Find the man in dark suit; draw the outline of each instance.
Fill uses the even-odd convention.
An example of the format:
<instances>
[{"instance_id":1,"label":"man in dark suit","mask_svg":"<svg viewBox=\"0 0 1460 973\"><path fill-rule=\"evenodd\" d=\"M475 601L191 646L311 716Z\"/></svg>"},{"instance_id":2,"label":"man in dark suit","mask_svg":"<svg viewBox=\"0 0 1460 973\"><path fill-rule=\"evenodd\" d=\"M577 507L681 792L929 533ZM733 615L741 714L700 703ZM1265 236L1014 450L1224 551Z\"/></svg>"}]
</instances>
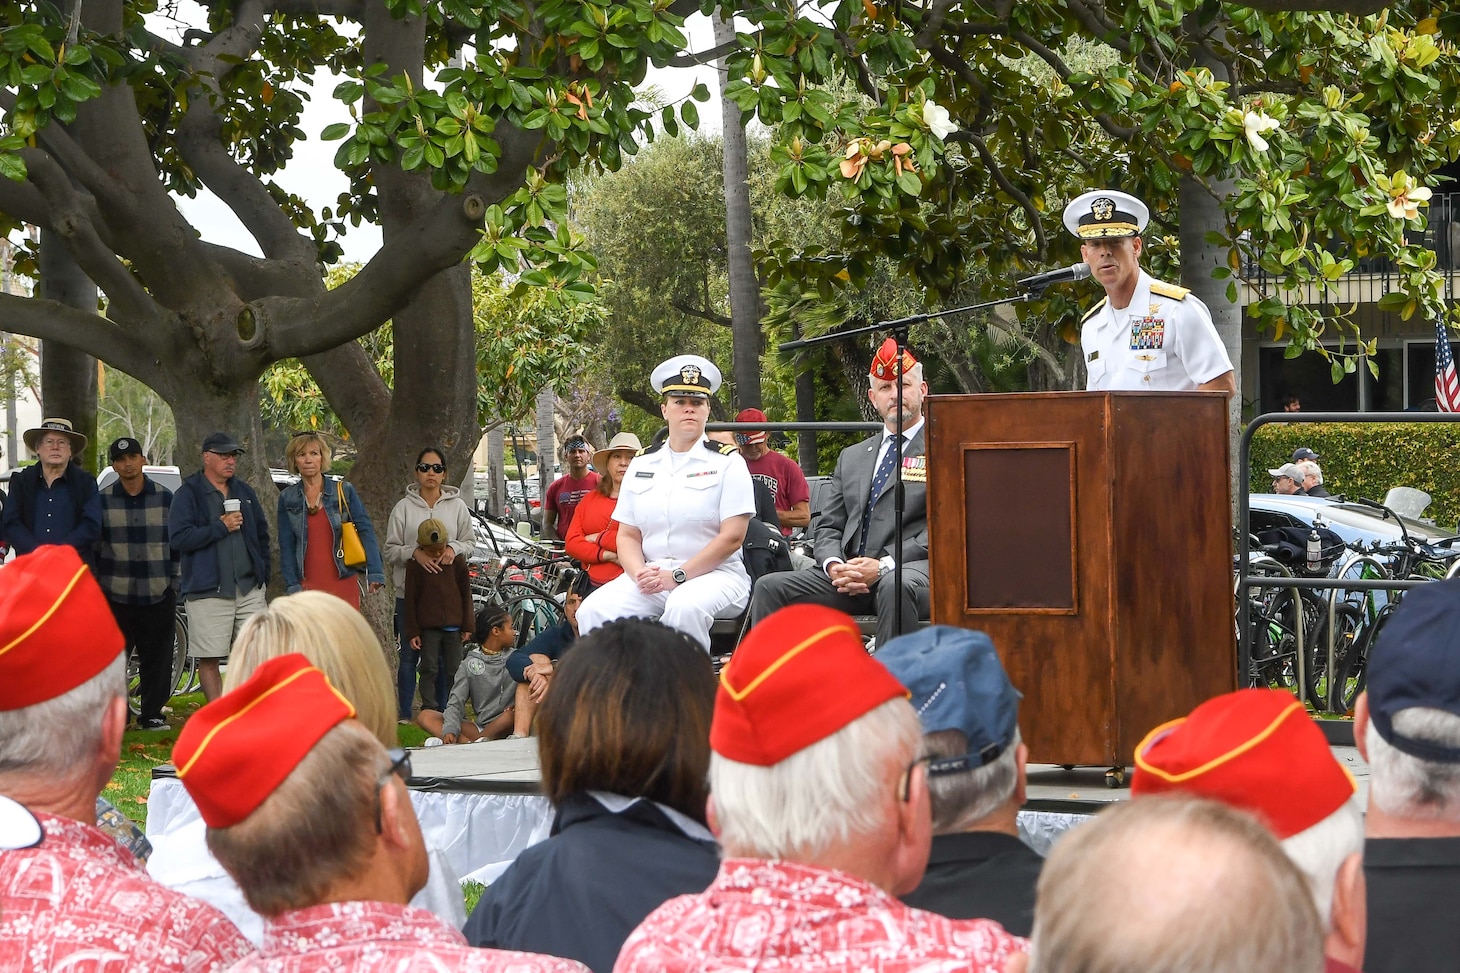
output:
<instances>
[{"instance_id":1,"label":"man in dark suit","mask_svg":"<svg viewBox=\"0 0 1460 973\"><path fill-rule=\"evenodd\" d=\"M813 553L817 566L804 570L767 575L756 582L751 605L753 625L785 605L806 602L829 606L853 614L878 614L877 645L884 645L900 632L894 629L894 598L902 596L902 633L914 631L929 612L925 442L922 404L927 392L921 364L905 351L901 395L896 390L896 343L888 338L871 364L869 399L886 426L883 431L842 451L835 469L827 502L816 524ZM903 421L903 478L906 499L903 519L902 590L897 592L893 583L895 518L893 482L893 440L897 429L899 402Z\"/></svg>"}]
</instances>

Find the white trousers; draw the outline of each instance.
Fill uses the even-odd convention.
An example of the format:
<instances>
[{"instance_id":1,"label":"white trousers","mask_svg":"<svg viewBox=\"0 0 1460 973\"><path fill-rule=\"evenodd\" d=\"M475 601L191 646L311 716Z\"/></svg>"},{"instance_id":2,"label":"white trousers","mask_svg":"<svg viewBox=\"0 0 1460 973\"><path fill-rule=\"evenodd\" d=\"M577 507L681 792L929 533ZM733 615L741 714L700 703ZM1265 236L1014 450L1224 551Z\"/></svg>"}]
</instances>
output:
<instances>
[{"instance_id":1,"label":"white trousers","mask_svg":"<svg viewBox=\"0 0 1460 973\"><path fill-rule=\"evenodd\" d=\"M752 586L739 559L723 563L715 571L692 578L667 593L644 594L626 572L590 594L578 608L579 635L584 635L610 621L632 617L653 618L692 637L708 651L710 644L709 630L716 617L733 617L745 611Z\"/></svg>"}]
</instances>

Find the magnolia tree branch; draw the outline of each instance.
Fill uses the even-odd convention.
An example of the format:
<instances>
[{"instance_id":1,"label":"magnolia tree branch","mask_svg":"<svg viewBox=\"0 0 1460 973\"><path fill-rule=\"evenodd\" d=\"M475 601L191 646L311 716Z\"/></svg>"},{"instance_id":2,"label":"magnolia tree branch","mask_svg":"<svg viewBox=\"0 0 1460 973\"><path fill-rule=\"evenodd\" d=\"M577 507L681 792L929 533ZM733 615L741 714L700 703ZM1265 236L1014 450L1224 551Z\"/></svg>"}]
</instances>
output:
<instances>
[{"instance_id":1,"label":"magnolia tree branch","mask_svg":"<svg viewBox=\"0 0 1460 973\"><path fill-rule=\"evenodd\" d=\"M332 408L356 442L370 442L383 435L390 410L391 391L385 384L371 359L359 342L351 341L334 349L301 359Z\"/></svg>"},{"instance_id":2,"label":"magnolia tree branch","mask_svg":"<svg viewBox=\"0 0 1460 973\"><path fill-rule=\"evenodd\" d=\"M266 334L261 337L273 359L315 355L357 338L380 325L407 304L418 287L439 272L460 263L478 239L486 204L479 195L441 196L425 216L403 230L390 236L379 252L351 279L314 299L266 298L256 303L263 309Z\"/></svg>"},{"instance_id":3,"label":"magnolia tree branch","mask_svg":"<svg viewBox=\"0 0 1460 973\"><path fill-rule=\"evenodd\" d=\"M50 208L39 190L31 181L19 182L6 178L0 178L0 212L26 223L50 230Z\"/></svg>"},{"instance_id":4,"label":"magnolia tree branch","mask_svg":"<svg viewBox=\"0 0 1460 973\"><path fill-rule=\"evenodd\" d=\"M155 310L155 305L140 284L117 258L113 250L101 240L69 178L49 155L37 149L24 149L21 153L33 182L49 202L51 228L65 241L66 247L77 264L107 295L109 301L124 317L150 317Z\"/></svg>"},{"instance_id":5,"label":"magnolia tree branch","mask_svg":"<svg viewBox=\"0 0 1460 973\"><path fill-rule=\"evenodd\" d=\"M0 293L0 317L7 331L49 341L55 341L91 355L137 378L156 390L168 385L162 363L138 339L138 333L146 330L146 322L137 322L126 328L96 313L87 311L53 300Z\"/></svg>"}]
</instances>

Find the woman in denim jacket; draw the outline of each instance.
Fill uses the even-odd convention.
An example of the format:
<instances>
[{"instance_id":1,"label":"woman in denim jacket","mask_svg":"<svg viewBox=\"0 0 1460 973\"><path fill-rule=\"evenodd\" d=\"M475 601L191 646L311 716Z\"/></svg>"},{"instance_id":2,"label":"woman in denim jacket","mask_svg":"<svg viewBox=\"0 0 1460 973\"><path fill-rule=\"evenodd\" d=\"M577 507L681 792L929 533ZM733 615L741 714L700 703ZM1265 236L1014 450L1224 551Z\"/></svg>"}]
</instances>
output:
<instances>
[{"instance_id":1,"label":"woman in denim jacket","mask_svg":"<svg viewBox=\"0 0 1460 973\"><path fill-rule=\"evenodd\" d=\"M286 465L300 476L300 481L282 490L278 500L278 524L282 572L288 594L303 590L318 590L334 594L358 609L360 602L359 567L347 567L343 561L339 492L342 487L350 520L354 523L367 558L363 569L372 592L384 585L382 559L372 523L353 486L337 478L323 475L331 460L331 450L321 436L311 431L294 435L286 450Z\"/></svg>"}]
</instances>

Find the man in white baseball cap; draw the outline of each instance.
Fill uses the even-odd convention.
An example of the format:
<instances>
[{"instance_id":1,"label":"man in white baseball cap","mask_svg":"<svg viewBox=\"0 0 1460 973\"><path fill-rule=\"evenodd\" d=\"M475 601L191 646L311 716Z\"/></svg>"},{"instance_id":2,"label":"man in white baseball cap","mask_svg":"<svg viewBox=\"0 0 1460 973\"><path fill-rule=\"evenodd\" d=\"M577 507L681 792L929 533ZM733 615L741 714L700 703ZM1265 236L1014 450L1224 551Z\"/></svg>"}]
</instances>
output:
<instances>
[{"instance_id":1,"label":"man in white baseball cap","mask_svg":"<svg viewBox=\"0 0 1460 973\"><path fill-rule=\"evenodd\" d=\"M1087 312L1081 321L1081 343L1085 358L1088 390L1192 391L1201 390L1236 391L1234 368L1205 305L1185 288L1154 279L1140 268L1141 235L1149 219L1149 208L1133 195L1113 190L1091 190L1073 199L1063 212L1066 229L1081 240L1081 255L1107 296Z\"/></svg>"}]
</instances>

